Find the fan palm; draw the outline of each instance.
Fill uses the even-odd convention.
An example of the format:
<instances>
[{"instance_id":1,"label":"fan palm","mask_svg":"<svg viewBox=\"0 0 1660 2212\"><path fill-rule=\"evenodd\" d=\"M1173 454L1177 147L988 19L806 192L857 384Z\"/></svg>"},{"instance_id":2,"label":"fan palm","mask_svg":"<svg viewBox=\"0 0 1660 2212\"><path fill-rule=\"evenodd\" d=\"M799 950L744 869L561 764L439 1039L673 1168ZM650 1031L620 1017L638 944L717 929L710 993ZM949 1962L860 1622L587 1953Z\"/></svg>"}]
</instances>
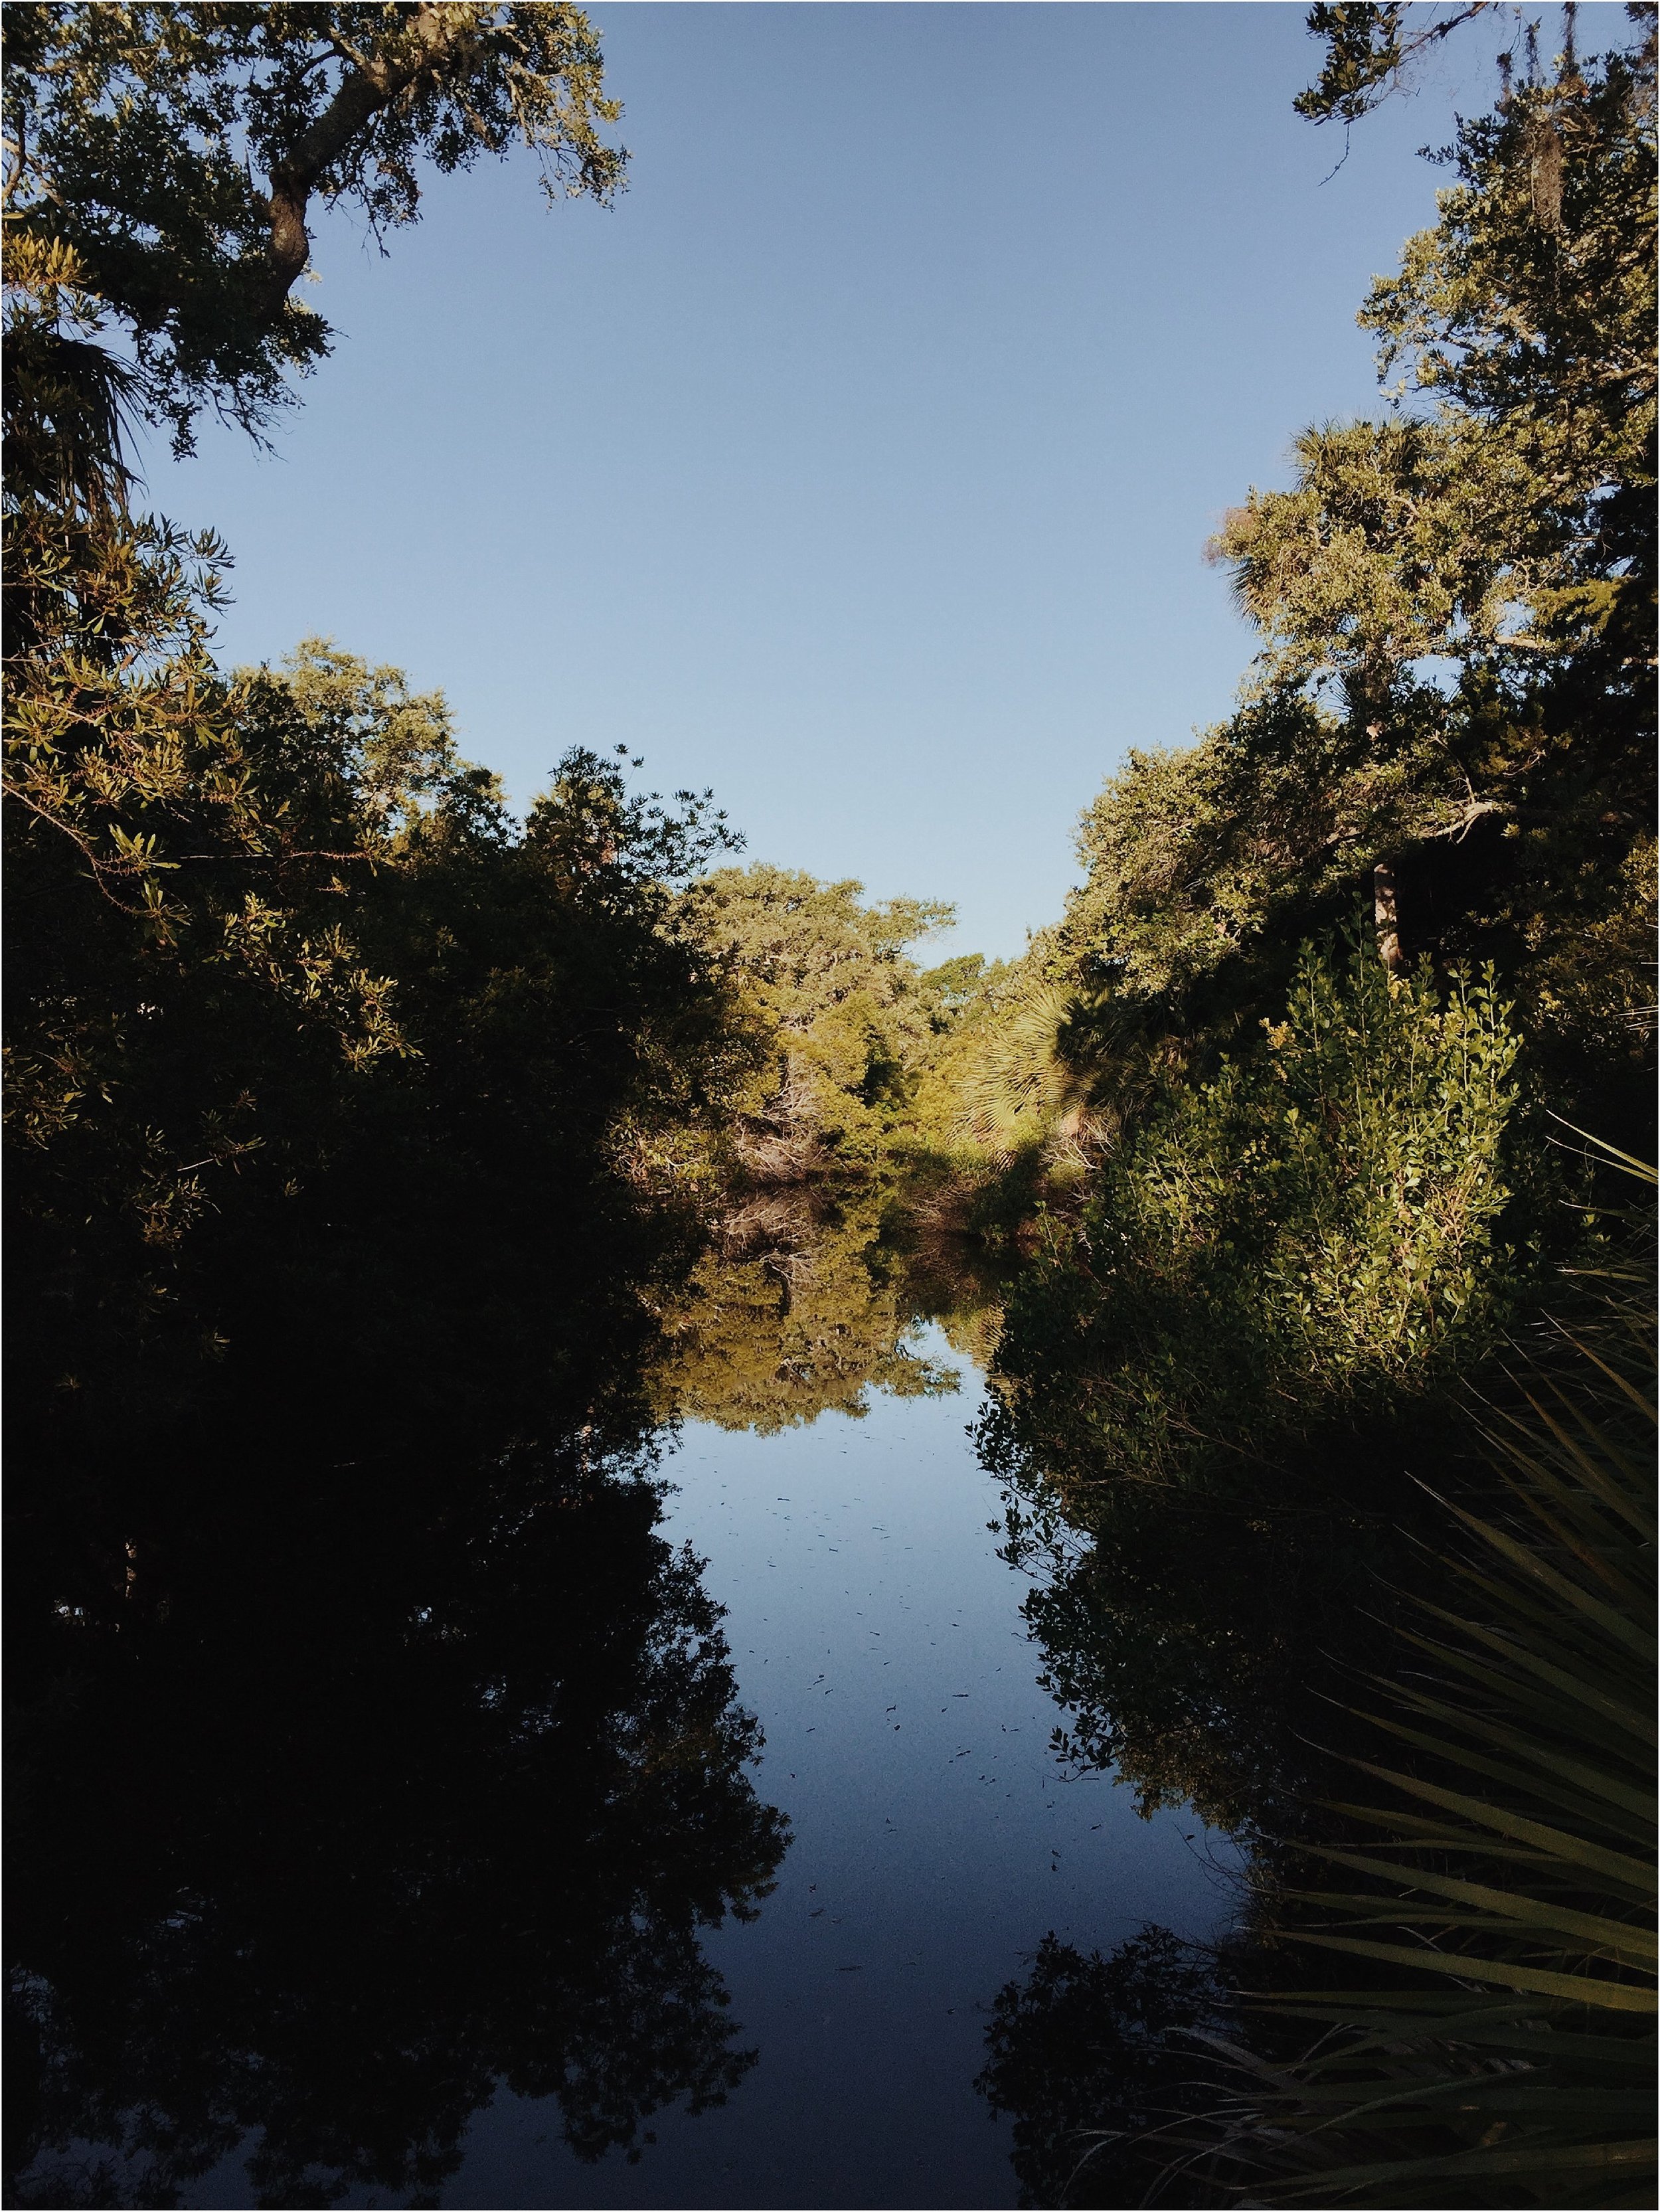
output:
<instances>
[{"instance_id":1,"label":"fan palm","mask_svg":"<svg viewBox=\"0 0 1660 2212\"><path fill-rule=\"evenodd\" d=\"M1463 1540L1444 1562L1456 1602L1420 1602L1404 1636L1418 1670L1390 1684L1389 1710L1367 1717L1408 1756L1354 1762L1373 1785L1363 1802L1332 1805L1345 1840L1306 1847L1352 1882L1288 1898L1280 1936L1367 1962L1367 1986L1263 1999L1281 2018L1322 2023L1324 2039L1298 2063L1279 2064L1213 2035L1231 2083L1224 2105L1163 2178L1168 2197L1198 2166L1263 2204L1625 2206L1652 2203L1656 1984L1652 1405L1639 1376L1652 1363L1653 1322L1633 1276L1610 1276L1597 1286L1600 1313L1528 1363L1511 1406L1488 1408L1481 1424L1502 1502L1485 1515L1449 1506Z\"/></svg>"}]
</instances>

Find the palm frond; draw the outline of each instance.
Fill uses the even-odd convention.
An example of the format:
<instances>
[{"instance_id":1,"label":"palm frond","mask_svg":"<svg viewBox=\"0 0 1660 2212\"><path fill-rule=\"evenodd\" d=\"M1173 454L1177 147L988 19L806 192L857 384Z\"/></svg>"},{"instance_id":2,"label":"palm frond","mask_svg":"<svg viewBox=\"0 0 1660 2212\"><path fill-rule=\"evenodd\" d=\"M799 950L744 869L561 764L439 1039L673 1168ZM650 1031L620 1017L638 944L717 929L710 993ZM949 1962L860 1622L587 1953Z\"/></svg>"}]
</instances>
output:
<instances>
[{"instance_id":1,"label":"palm frond","mask_svg":"<svg viewBox=\"0 0 1660 2212\"><path fill-rule=\"evenodd\" d=\"M1566 1373L1533 1357L1509 1404L1484 1408L1480 1422L1499 1502L1481 1513L1452 1503L1444 1578L1466 1595L1445 1605L1420 1601L1402 1640L1414 1671L1387 1682L1388 1708L1364 1717L1407 1754L1400 1765L1352 1759L1374 1788L1368 1802L1326 1804L1344 1839L1298 1849L1356 1879L1340 1890L1304 1888L1283 1899L1274 1932L1280 1940L1367 1962L1373 1985L1254 1997L1259 2019L1321 2025L1322 2041L1291 2063L1219 2056L1225 2087L1200 2128L1181 2132L1182 2172L1199 2165L1222 2193L1268 2204L1611 2206L1653 2203L1656 1982L1652 1402L1633 1373L1632 1343L1648 1344L1624 1273L1602 1288L1601 1314L1554 1338L1572 1357Z\"/></svg>"}]
</instances>

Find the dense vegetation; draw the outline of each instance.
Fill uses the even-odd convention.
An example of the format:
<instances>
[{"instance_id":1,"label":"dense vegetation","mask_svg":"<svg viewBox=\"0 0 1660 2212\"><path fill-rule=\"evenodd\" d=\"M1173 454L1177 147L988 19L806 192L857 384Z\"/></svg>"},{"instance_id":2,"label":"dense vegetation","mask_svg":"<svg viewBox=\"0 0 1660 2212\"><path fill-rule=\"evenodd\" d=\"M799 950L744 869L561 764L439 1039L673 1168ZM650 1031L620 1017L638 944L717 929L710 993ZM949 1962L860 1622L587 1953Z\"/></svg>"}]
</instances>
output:
<instances>
[{"instance_id":1,"label":"dense vegetation","mask_svg":"<svg viewBox=\"0 0 1660 2212\"><path fill-rule=\"evenodd\" d=\"M1251 1875L1232 1933L1209 1951L1150 1928L1108 1960L1050 1941L1030 1975L999 1997L982 2088L1012 2117L1029 2202L1071 2205L1274 2203L1638 2205L1652 2195L1654 1800L1653 1311L1647 1265L1581 1288L1571 1323L1544 1333L1488 1405L1456 1418L1450 1437L1417 1437L1413 1463L1465 1500L1408 1499L1330 1480L1322 1498L1142 1513L1116 1499L1089 1548L1030 1515L1012 1530L1029 1562L1045 1540L1056 1553L1034 1613L1058 1692L1079 1716L1061 1752L1084 1764L1112 1759L1148 1803L1189 1799L1252 1842Z\"/></svg>"},{"instance_id":2,"label":"dense vegetation","mask_svg":"<svg viewBox=\"0 0 1660 2212\"><path fill-rule=\"evenodd\" d=\"M225 672L210 649L226 549L137 511L126 444L136 417L188 440L204 410L258 431L328 334L289 294L305 262L307 202L354 200L380 229L415 217L422 165L453 170L522 137L578 190L616 182L593 33L573 8L21 7L7 15L6 826L13 1807L10 2194L16 2202L169 2203L255 2132L261 2201L313 2203L357 2185L435 2202L471 2115L503 2079L556 2099L580 2154L631 2145L659 2106L719 2101L751 2063L699 1933L765 1894L787 1838L745 1771L757 1745L696 1564L660 1536L648 1355L702 1235L690 1199L719 1101L753 1063L727 979L673 919L678 890L732 842L703 801L631 794L621 761L569 753L522 823L459 752L442 700L317 640L279 668Z\"/></svg>"},{"instance_id":3,"label":"dense vegetation","mask_svg":"<svg viewBox=\"0 0 1660 2212\"><path fill-rule=\"evenodd\" d=\"M108 2145L84 2201L161 2201L262 2125L269 2201L302 2202L315 2174L429 2197L494 2079L558 2095L579 2149L630 2143L656 2105L718 2099L744 2070L695 1931L763 1895L784 1837L741 1771L756 1741L693 1565L656 1536L650 1436L681 1413L762 1431L947 1382L914 1350L921 1312L994 1360L982 1449L1007 1484L1009 1557L1040 1572L1030 1613L1069 1721L1057 1747L1253 1838L1260 1883L1219 1960L1152 1930L1111 1961L1049 1948L997 2010L988 2093L1012 2112L1035 2202L1286 2201L1640 2203L1629 2072L1652 1985L1636 1947L1651 1778L1629 1740L1651 1528L1634 1325L1650 1259L1621 1172L1652 1151L1655 11L1605 55L1511 58L1493 113L1459 124L1438 216L1363 307L1389 389L1378 419L1306 429L1288 489L1248 494L1213 544L1262 642L1232 717L1184 750L1132 752L1080 825L1084 884L1018 963L914 957L951 911L732 857L741 842L706 793L642 794L629 758L569 751L522 821L460 747L444 699L317 638L277 666L224 670L211 651L228 550L137 509L130 444L140 420L188 448L205 413L263 436L330 334L295 298L315 205L355 204L378 234L417 218L423 177L528 143L550 185L605 198L623 177L593 28L569 6L18 6L8 9L5 789L15 1742L30 1794L19 2031L33 2061L16 2142ZM1398 7L1319 7L1327 62L1302 111L1354 124L1433 38ZM345 1982L376 1991L374 2140L330 2136L331 2008ZM304 1710L319 1770L237 1753ZM1312 1991L1305 1962L1318 1942L1365 1961L1363 1990ZM233 1870L223 1838L252 1821L270 1840L264 1886ZM502 1832L564 1849L561 1911L533 1850L501 1859ZM265 1996L228 2037L226 1992L253 1955ZM439 1721L415 1744L398 1719L412 1695ZM525 1948L490 1947L506 1893ZM1329 1747L1365 1777L1335 1795Z\"/></svg>"},{"instance_id":4,"label":"dense vegetation","mask_svg":"<svg viewBox=\"0 0 1660 2212\"><path fill-rule=\"evenodd\" d=\"M1392 404L1382 420L1310 429L1288 491L1250 494L1213 542L1263 642L1233 718L1184 752L1133 754L1084 820L1085 885L1003 989L1028 1024L1023 1103L1048 1100L1028 1140L1059 1172L1037 1250L1009 1297L982 1445L1008 1486L1008 1556L1039 1575L1029 1614L1069 1718L1058 1753L1117 1769L1149 1805L1188 1801L1252 1843L1253 1881L1232 1938L1210 1955L1152 1929L1110 1960L1051 1944L998 2002L982 2087L1013 2119L1031 2203L1633 2204L1651 2201L1655 2151L1641 2089L1653 2052L1652 1243L1614 1147L1653 1158L1654 11L1634 9L1629 45L1607 56L1540 63L1531 33L1492 115L1460 125L1439 216L1365 304ZM1304 111L1355 121L1428 39L1399 7L1316 9L1329 60Z\"/></svg>"}]
</instances>

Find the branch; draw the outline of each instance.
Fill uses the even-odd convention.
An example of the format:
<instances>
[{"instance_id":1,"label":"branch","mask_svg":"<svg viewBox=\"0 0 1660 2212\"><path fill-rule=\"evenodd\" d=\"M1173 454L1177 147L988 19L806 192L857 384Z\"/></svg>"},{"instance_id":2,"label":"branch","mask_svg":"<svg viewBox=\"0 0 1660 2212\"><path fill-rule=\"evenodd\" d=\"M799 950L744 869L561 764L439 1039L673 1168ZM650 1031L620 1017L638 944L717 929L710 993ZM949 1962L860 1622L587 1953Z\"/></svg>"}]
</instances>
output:
<instances>
[{"instance_id":1,"label":"branch","mask_svg":"<svg viewBox=\"0 0 1660 2212\"><path fill-rule=\"evenodd\" d=\"M425 75L441 76L445 64L469 43L470 22L447 28L443 18L453 11L428 3L418 9L412 27L417 50L404 62L362 53L333 32L330 40L350 69L328 106L301 137L291 155L271 171L271 282L266 296L266 310L275 319L309 258L310 241L305 219L309 198L320 177L350 146L372 119ZM453 11L470 17L470 9Z\"/></svg>"},{"instance_id":2,"label":"branch","mask_svg":"<svg viewBox=\"0 0 1660 2212\"><path fill-rule=\"evenodd\" d=\"M1316 5L1308 16L1308 29L1328 41L1328 57L1316 82L1292 102L1296 112L1319 124L1337 118L1349 126L1398 88L1408 68L1418 55L1491 7L1495 0L1468 0L1450 15L1402 40L1398 37L1408 0L1385 6Z\"/></svg>"},{"instance_id":3,"label":"branch","mask_svg":"<svg viewBox=\"0 0 1660 2212\"><path fill-rule=\"evenodd\" d=\"M23 131L20 125L15 139L9 136L0 138L0 145L10 158L10 169L4 180L3 191L0 193L0 205L9 205L27 170L26 143Z\"/></svg>"}]
</instances>

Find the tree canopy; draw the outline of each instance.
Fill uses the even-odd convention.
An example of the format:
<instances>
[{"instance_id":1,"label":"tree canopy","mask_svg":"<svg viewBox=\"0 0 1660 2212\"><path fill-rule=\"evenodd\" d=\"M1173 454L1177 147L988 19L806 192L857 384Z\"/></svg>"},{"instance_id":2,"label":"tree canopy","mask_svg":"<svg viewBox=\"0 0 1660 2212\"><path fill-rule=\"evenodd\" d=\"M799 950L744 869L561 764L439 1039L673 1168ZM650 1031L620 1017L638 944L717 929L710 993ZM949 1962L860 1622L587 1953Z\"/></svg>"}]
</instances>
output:
<instances>
[{"instance_id":1,"label":"tree canopy","mask_svg":"<svg viewBox=\"0 0 1660 2212\"><path fill-rule=\"evenodd\" d=\"M1152 1031L1218 1050L1243 1021L1273 1013L1300 942L1367 905L1391 968L1493 960L1566 1109L1627 1127L1641 1079L1654 803L1654 51L1651 35L1628 47L1510 82L1495 112L1460 125L1436 226L1407 242L1399 274L1377 282L1359 319L1377 334L1389 407L1378 419L1314 426L1298 438L1292 486L1250 495L1225 518L1213 546L1262 641L1235 715L1187 750L1135 750L1084 819L1079 846L1087 880L1037 957L1085 1002L1140 1007ZM1316 11L1372 20L1400 10Z\"/></svg>"},{"instance_id":2,"label":"tree canopy","mask_svg":"<svg viewBox=\"0 0 1660 2212\"><path fill-rule=\"evenodd\" d=\"M621 186L626 156L602 137L621 110L605 93L599 39L582 11L562 0L398 0L398 4L65 5L22 0L8 12L5 62L9 282L56 270L12 365L26 400L49 410L53 380L85 384L102 367L88 352L91 337L112 328L131 349L128 360L103 372L119 396L188 447L204 405L257 432L285 400L287 374L308 368L330 349L328 324L292 291L308 267L313 203L355 208L376 238L418 218L423 168L450 173L522 143L540 160L545 188L607 200Z\"/></svg>"},{"instance_id":3,"label":"tree canopy","mask_svg":"<svg viewBox=\"0 0 1660 2212\"><path fill-rule=\"evenodd\" d=\"M682 904L681 927L736 977L757 1035L771 1042L739 1104L746 1126L740 1148L753 1165L774 1174L797 1171L817 1161L873 1165L911 1101L915 1075L937 1031L948 1027L965 994L958 969L931 983L908 954L908 946L950 924L953 911L942 902L908 898L866 905L856 880L824 884L803 872L759 864L713 872L691 886Z\"/></svg>"}]
</instances>

